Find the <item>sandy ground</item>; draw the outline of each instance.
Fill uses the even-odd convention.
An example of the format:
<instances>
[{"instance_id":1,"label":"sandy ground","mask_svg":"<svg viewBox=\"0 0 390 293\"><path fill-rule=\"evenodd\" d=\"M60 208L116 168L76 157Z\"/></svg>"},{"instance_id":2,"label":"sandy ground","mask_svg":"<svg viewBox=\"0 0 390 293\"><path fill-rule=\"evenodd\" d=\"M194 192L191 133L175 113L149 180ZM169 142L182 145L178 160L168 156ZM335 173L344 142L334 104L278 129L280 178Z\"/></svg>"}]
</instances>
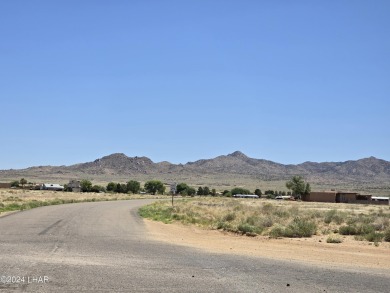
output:
<instances>
[{"instance_id":1,"label":"sandy ground","mask_svg":"<svg viewBox=\"0 0 390 293\"><path fill-rule=\"evenodd\" d=\"M271 239L264 236L250 237L213 230L204 230L194 226L186 226L178 223L170 224L166 224L145 219L143 220L151 236L156 240L205 250L210 252L226 254L227 253L291 261L297 261L316 265L352 269L354 268L380 270L390 274L390 243L381 242L377 248L375 245L366 241L356 241L350 236L342 237L343 242L339 244L326 243L327 236L315 236L311 238L291 239Z\"/></svg>"}]
</instances>

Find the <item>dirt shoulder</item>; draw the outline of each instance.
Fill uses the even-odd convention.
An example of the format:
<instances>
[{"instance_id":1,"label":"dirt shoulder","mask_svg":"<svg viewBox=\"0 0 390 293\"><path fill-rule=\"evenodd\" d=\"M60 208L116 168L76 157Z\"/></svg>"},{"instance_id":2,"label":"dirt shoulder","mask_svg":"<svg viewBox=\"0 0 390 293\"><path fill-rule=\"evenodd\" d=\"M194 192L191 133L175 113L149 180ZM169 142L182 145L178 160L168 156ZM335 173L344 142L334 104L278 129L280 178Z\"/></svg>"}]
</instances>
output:
<instances>
[{"instance_id":1,"label":"dirt shoulder","mask_svg":"<svg viewBox=\"0 0 390 293\"><path fill-rule=\"evenodd\" d=\"M215 253L245 255L255 257L259 257L283 260L304 262L308 264L342 268L353 268L380 270L387 274L390 274L390 243L382 243L377 247L365 241L355 241L349 236L343 237L343 242L339 244L326 243L327 236L315 236L311 238L289 239L271 239L265 236L249 237L213 230L204 230L194 226L186 226L178 223L170 224L166 224L145 219L143 220L151 237L156 240L201 249Z\"/></svg>"},{"instance_id":2,"label":"dirt shoulder","mask_svg":"<svg viewBox=\"0 0 390 293\"><path fill-rule=\"evenodd\" d=\"M7 211L9 212L4 212L0 213L0 218L3 217L5 217L17 212L20 212L18 211Z\"/></svg>"}]
</instances>

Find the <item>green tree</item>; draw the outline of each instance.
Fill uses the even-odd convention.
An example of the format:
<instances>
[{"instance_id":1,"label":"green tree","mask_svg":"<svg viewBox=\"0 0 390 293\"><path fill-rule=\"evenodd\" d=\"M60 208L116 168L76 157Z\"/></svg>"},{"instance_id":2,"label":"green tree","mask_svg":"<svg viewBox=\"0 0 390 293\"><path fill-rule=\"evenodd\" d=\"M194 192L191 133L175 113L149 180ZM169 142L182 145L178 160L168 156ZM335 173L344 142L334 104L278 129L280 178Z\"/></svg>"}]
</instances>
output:
<instances>
[{"instance_id":1,"label":"green tree","mask_svg":"<svg viewBox=\"0 0 390 293\"><path fill-rule=\"evenodd\" d=\"M230 197L232 197L232 193L230 191L226 190L225 190L223 194L223 196ZM225 192L226 191L228 192Z\"/></svg>"},{"instance_id":2,"label":"green tree","mask_svg":"<svg viewBox=\"0 0 390 293\"><path fill-rule=\"evenodd\" d=\"M146 192L150 193L154 195L157 193L164 194L165 190L165 187L161 181L155 180L150 180L145 183L144 187L146 191Z\"/></svg>"},{"instance_id":3,"label":"green tree","mask_svg":"<svg viewBox=\"0 0 390 293\"><path fill-rule=\"evenodd\" d=\"M105 188L103 186L97 185L95 185L91 187L91 192L99 193L100 192L105 192Z\"/></svg>"},{"instance_id":4,"label":"green tree","mask_svg":"<svg viewBox=\"0 0 390 293\"><path fill-rule=\"evenodd\" d=\"M128 193L127 184L121 184L121 193Z\"/></svg>"},{"instance_id":5,"label":"green tree","mask_svg":"<svg viewBox=\"0 0 390 293\"><path fill-rule=\"evenodd\" d=\"M189 187L190 188L186 188L188 189L186 190L188 195L191 196L192 196L196 194L196 192L195 188Z\"/></svg>"},{"instance_id":6,"label":"green tree","mask_svg":"<svg viewBox=\"0 0 390 293\"><path fill-rule=\"evenodd\" d=\"M70 192L73 190L67 185L69 184L64 184L64 191L66 192Z\"/></svg>"},{"instance_id":7,"label":"green tree","mask_svg":"<svg viewBox=\"0 0 390 293\"><path fill-rule=\"evenodd\" d=\"M21 178L23 179L20 179L20 183L22 187L23 189L24 187L24 185L27 184L27 180L25 178Z\"/></svg>"},{"instance_id":8,"label":"green tree","mask_svg":"<svg viewBox=\"0 0 390 293\"><path fill-rule=\"evenodd\" d=\"M211 191L211 195L214 196L216 196L216 189L212 189Z\"/></svg>"},{"instance_id":9,"label":"green tree","mask_svg":"<svg viewBox=\"0 0 390 293\"><path fill-rule=\"evenodd\" d=\"M224 190L222 194L225 196L227 196L225 195L231 192L228 190Z\"/></svg>"},{"instance_id":10,"label":"green tree","mask_svg":"<svg viewBox=\"0 0 390 293\"><path fill-rule=\"evenodd\" d=\"M290 180L286 182L286 187L290 190L292 190L292 194L296 197L300 198L303 195L310 193L310 184L305 182L302 176L293 176Z\"/></svg>"},{"instance_id":11,"label":"green tree","mask_svg":"<svg viewBox=\"0 0 390 293\"><path fill-rule=\"evenodd\" d=\"M310 194L311 190L311 187L309 183L306 183L305 192L304 194L306 195Z\"/></svg>"},{"instance_id":12,"label":"green tree","mask_svg":"<svg viewBox=\"0 0 390 293\"><path fill-rule=\"evenodd\" d=\"M185 183L181 183L177 185L176 190L177 194L185 195L189 195L192 196L196 194L196 190L193 188L189 186Z\"/></svg>"},{"instance_id":13,"label":"green tree","mask_svg":"<svg viewBox=\"0 0 390 293\"><path fill-rule=\"evenodd\" d=\"M19 181L16 180L16 181L11 182L11 187L19 187Z\"/></svg>"},{"instance_id":14,"label":"green tree","mask_svg":"<svg viewBox=\"0 0 390 293\"><path fill-rule=\"evenodd\" d=\"M84 179L85 180L81 180L80 184L81 188L81 191L84 192L90 192L92 188L92 184L91 181Z\"/></svg>"},{"instance_id":15,"label":"green tree","mask_svg":"<svg viewBox=\"0 0 390 293\"><path fill-rule=\"evenodd\" d=\"M139 182L134 180L131 180L127 182L127 189L128 193L129 191L133 193L133 194L137 194L141 191L140 190L141 187Z\"/></svg>"},{"instance_id":16,"label":"green tree","mask_svg":"<svg viewBox=\"0 0 390 293\"><path fill-rule=\"evenodd\" d=\"M209 186L208 188L207 186L203 188L203 195L207 195L206 196L210 194L210 191Z\"/></svg>"},{"instance_id":17,"label":"green tree","mask_svg":"<svg viewBox=\"0 0 390 293\"><path fill-rule=\"evenodd\" d=\"M259 198L262 194L261 190L260 189L256 189L254 192L254 194L259 196Z\"/></svg>"},{"instance_id":18,"label":"green tree","mask_svg":"<svg viewBox=\"0 0 390 293\"><path fill-rule=\"evenodd\" d=\"M116 186L115 191L118 193L122 193L122 188L120 183L117 183Z\"/></svg>"},{"instance_id":19,"label":"green tree","mask_svg":"<svg viewBox=\"0 0 390 293\"><path fill-rule=\"evenodd\" d=\"M203 188L201 187L199 187L197 191L197 195L203 195L204 193Z\"/></svg>"},{"instance_id":20,"label":"green tree","mask_svg":"<svg viewBox=\"0 0 390 293\"><path fill-rule=\"evenodd\" d=\"M234 188L231 190L231 194L233 195L240 194L250 194L252 193L248 190L243 188L237 187L238 188Z\"/></svg>"},{"instance_id":21,"label":"green tree","mask_svg":"<svg viewBox=\"0 0 390 293\"><path fill-rule=\"evenodd\" d=\"M117 183L116 186L116 190L114 190L118 193L126 193L128 192L127 187L127 185L125 184Z\"/></svg>"},{"instance_id":22,"label":"green tree","mask_svg":"<svg viewBox=\"0 0 390 293\"><path fill-rule=\"evenodd\" d=\"M181 194L185 195L189 193L187 192L186 192L189 188L189 186L185 183L179 183L176 187L176 192L177 194Z\"/></svg>"},{"instance_id":23,"label":"green tree","mask_svg":"<svg viewBox=\"0 0 390 293\"><path fill-rule=\"evenodd\" d=\"M112 182L111 182L107 184L106 190L108 191L115 192L116 190L116 183Z\"/></svg>"}]
</instances>

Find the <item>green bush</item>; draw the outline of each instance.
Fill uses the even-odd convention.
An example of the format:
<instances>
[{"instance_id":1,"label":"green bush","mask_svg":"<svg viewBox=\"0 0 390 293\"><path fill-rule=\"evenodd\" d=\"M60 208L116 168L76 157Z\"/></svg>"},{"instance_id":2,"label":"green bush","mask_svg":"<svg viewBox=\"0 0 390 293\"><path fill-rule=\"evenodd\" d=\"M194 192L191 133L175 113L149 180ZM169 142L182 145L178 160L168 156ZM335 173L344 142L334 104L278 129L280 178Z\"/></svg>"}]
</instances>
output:
<instances>
[{"instance_id":1,"label":"green bush","mask_svg":"<svg viewBox=\"0 0 390 293\"><path fill-rule=\"evenodd\" d=\"M384 233L384 239L383 237L384 241L389 242L390 242L390 229L387 229Z\"/></svg>"},{"instance_id":2,"label":"green bush","mask_svg":"<svg viewBox=\"0 0 390 293\"><path fill-rule=\"evenodd\" d=\"M328 243L342 243L342 239L335 237L329 236L326 241Z\"/></svg>"},{"instance_id":3,"label":"green bush","mask_svg":"<svg viewBox=\"0 0 390 293\"><path fill-rule=\"evenodd\" d=\"M248 235L254 236L256 234L261 234L263 231L263 227L257 226L252 225L248 223L242 223L238 225L237 229L238 231Z\"/></svg>"},{"instance_id":4,"label":"green bush","mask_svg":"<svg viewBox=\"0 0 390 293\"><path fill-rule=\"evenodd\" d=\"M382 241L382 239L384 236L384 234L376 232L371 232L369 233L364 236L367 241L372 242L378 242Z\"/></svg>"},{"instance_id":5,"label":"green bush","mask_svg":"<svg viewBox=\"0 0 390 293\"><path fill-rule=\"evenodd\" d=\"M284 233L286 237L294 238L309 237L310 237L315 234L317 229L317 225L312 221L298 217L296 217L288 226L285 230Z\"/></svg>"},{"instance_id":6,"label":"green bush","mask_svg":"<svg viewBox=\"0 0 390 293\"><path fill-rule=\"evenodd\" d=\"M258 220L259 219L254 216L250 216L246 218L245 222L248 224L253 226L257 224L256 223Z\"/></svg>"},{"instance_id":7,"label":"green bush","mask_svg":"<svg viewBox=\"0 0 390 293\"><path fill-rule=\"evenodd\" d=\"M346 225L348 226L343 226L339 227L338 232L340 233L338 234L345 235L357 235L357 231L356 227L351 225Z\"/></svg>"},{"instance_id":8,"label":"green bush","mask_svg":"<svg viewBox=\"0 0 390 293\"><path fill-rule=\"evenodd\" d=\"M182 216L176 213L172 214L172 219L177 220L181 220L182 218Z\"/></svg>"},{"instance_id":9,"label":"green bush","mask_svg":"<svg viewBox=\"0 0 390 293\"><path fill-rule=\"evenodd\" d=\"M283 237L293 238L310 237L315 234L317 229L317 225L313 222L309 220L296 217L287 227L277 226L271 229L269 233L270 237L274 238Z\"/></svg>"},{"instance_id":10,"label":"green bush","mask_svg":"<svg viewBox=\"0 0 390 293\"><path fill-rule=\"evenodd\" d=\"M223 218L223 221L228 221L228 222L232 221L236 218L236 214L234 213L230 213L226 214Z\"/></svg>"},{"instance_id":11,"label":"green bush","mask_svg":"<svg viewBox=\"0 0 390 293\"><path fill-rule=\"evenodd\" d=\"M222 222L224 221L219 221L217 224L217 229L222 229L226 231L232 231L232 227L231 227L230 223Z\"/></svg>"},{"instance_id":12,"label":"green bush","mask_svg":"<svg viewBox=\"0 0 390 293\"><path fill-rule=\"evenodd\" d=\"M339 225L343 223L344 222L344 218L343 217L337 210L333 209L325 213L324 221L326 224L330 224L332 221Z\"/></svg>"},{"instance_id":13,"label":"green bush","mask_svg":"<svg viewBox=\"0 0 390 293\"><path fill-rule=\"evenodd\" d=\"M284 232L285 228L280 226L276 226L271 229L270 234L269 232L270 237L275 238L283 237L284 236Z\"/></svg>"},{"instance_id":14,"label":"green bush","mask_svg":"<svg viewBox=\"0 0 390 293\"><path fill-rule=\"evenodd\" d=\"M241 223L238 227L238 231L245 233L249 232L250 233L256 232L255 231L255 227L247 223Z\"/></svg>"},{"instance_id":15,"label":"green bush","mask_svg":"<svg viewBox=\"0 0 390 293\"><path fill-rule=\"evenodd\" d=\"M356 230L356 234L361 235L369 234L374 232L375 231L375 227L373 225L367 224L360 224L362 225L358 225Z\"/></svg>"}]
</instances>

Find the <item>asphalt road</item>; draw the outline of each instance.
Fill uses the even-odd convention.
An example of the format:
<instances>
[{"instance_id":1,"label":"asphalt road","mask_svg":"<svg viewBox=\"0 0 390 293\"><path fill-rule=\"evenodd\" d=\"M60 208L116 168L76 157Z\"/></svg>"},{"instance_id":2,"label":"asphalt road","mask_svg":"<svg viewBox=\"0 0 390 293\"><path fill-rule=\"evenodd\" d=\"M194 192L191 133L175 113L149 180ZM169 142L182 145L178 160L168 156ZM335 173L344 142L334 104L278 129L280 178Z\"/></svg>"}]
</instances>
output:
<instances>
[{"instance_id":1,"label":"asphalt road","mask_svg":"<svg viewBox=\"0 0 390 293\"><path fill-rule=\"evenodd\" d=\"M138 207L151 201L147 200L86 203L44 207L17 213L0 219L0 276L14 276L13 279L1 277L0 291L11 292L186 292L383 292L390 292L390 272L351 271L314 267L296 263L231 255L212 254L199 250L177 246L173 243L169 245L155 241L148 236L142 221L137 214Z\"/></svg>"}]
</instances>

